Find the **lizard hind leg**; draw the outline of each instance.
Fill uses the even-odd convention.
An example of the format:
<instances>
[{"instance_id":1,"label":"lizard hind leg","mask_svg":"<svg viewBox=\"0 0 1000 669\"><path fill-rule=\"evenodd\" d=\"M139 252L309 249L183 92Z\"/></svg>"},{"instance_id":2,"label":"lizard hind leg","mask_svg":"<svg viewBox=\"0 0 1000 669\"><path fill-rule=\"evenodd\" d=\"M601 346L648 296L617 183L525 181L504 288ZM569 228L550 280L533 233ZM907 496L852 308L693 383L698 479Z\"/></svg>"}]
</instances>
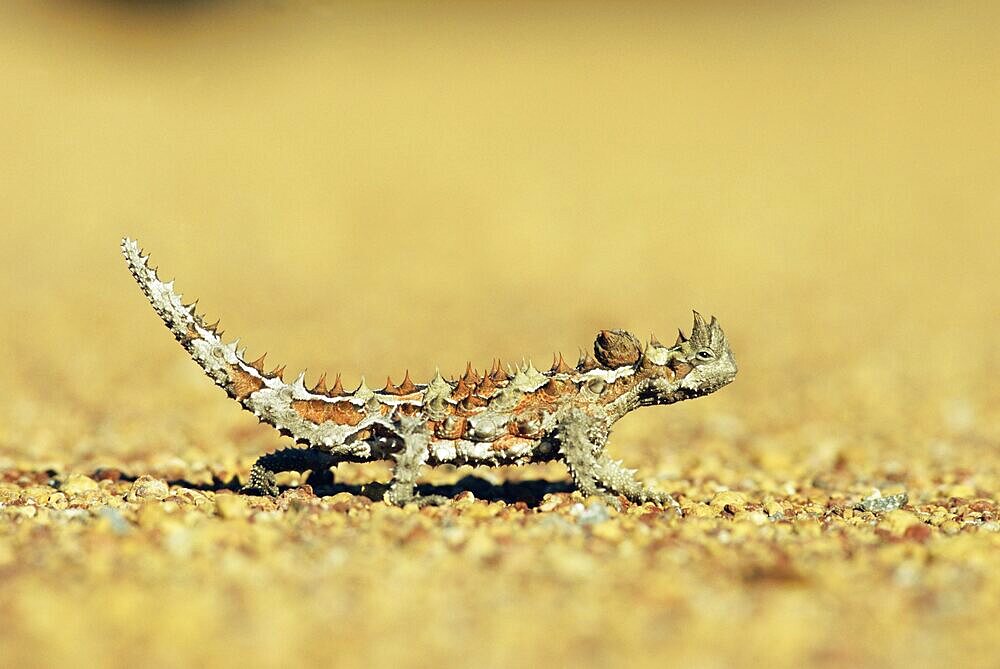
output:
<instances>
[{"instance_id":1,"label":"lizard hind leg","mask_svg":"<svg viewBox=\"0 0 1000 669\"><path fill-rule=\"evenodd\" d=\"M313 486L333 484L333 475L330 468L339 462L340 458L328 452L312 448L287 448L260 457L251 468L248 482L240 491L245 494L262 494L276 497L279 493L274 474L284 471L312 472L309 480Z\"/></svg>"},{"instance_id":2,"label":"lizard hind leg","mask_svg":"<svg viewBox=\"0 0 1000 669\"><path fill-rule=\"evenodd\" d=\"M409 503L421 505L441 504L449 500L445 497L438 495L423 496L416 493L416 481L429 456L430 436L421 420L409 418L402 418L399 423L400 430L399 435L402 441L401 448L393 454L394 464L393 477L388 489L383 496L384 501L399 506L404 506Z\"/></svg>"}]
</instances>

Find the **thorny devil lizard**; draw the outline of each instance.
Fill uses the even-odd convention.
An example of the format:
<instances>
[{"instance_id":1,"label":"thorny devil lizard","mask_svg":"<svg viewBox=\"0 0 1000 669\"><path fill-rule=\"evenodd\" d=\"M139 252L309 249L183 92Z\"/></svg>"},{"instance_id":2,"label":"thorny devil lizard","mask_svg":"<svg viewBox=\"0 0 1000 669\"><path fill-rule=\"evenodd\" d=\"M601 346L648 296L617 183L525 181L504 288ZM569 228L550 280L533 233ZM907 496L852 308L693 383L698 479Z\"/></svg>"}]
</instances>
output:
<instances>
[{"instance_id":1,"label":"thorny devil lizard","mask_svg":"<svg viewBox=\"0 0 1000 669\"><path fill-rule=\"evenodd\" d=\"M128 266L150 303L180 343L213 380L246 409L305 448L289 448L260 457L252 467L243 493L277 495L276 471L311 471L313 477L331 476L330 469L339 462L394 461L393 478L383 498L390 503L441 503L444 498L416 494L416 479L423 464L485 465L520 464L558 459L567 466L578 489L586 495L603 495L616 505L619 494L634 503L668 504L680 514L680 507L670 494L652 490L634 478L635 472L610 459L604 451L612 425L630 411L643 406L668 404L709 394L731 382L738 370L726 338L714 316L708 324L696 311L690 338L681 331L674 345L668 348L653 339L644 347L629 331L601 330L594 343L594 355L584 354L575 368L569 367L560 355L550 370L541 373L530 364L504 369L498 362L480 376L470 365L457 381L446 380L438 373L428 384L414 384L408 374L398 386L389 379L383 390L371 390L363 381L352 393L343 389L339 374L332 388L327 388L325 375L309 390L301 372L291 384L283 381L283 367L265 374L261 359L250 363L237 342L225 344L215 326L208 324L192 305L185 305L171 282L162 282L135 241L125 238L121 247Z\"/></svg>"}]
</instances>

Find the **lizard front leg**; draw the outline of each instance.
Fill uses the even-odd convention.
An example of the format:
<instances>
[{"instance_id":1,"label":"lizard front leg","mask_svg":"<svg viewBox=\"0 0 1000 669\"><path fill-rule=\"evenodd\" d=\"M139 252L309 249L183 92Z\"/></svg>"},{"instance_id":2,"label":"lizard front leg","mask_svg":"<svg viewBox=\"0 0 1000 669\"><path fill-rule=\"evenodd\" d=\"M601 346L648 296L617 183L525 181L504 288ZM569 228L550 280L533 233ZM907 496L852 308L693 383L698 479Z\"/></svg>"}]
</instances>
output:
<instances>
[{"instance_id":1,"label":"lizard front leg","mask_svg":"<svg viewBox=\"0 0 1000 669\"><path fill-rule=\"evenodd\" d=\"M317 483L333 483L333 474L328 470L340 460L331 453L312 448L287 448L260 457L251 468L248 482L240 491L244 494L262 494L276 497L279 493L275 477L276 472L293 471L299 472L311 471L310 481L316 480Z\"/></svg>"},{"instance_id":2,"label":"lizard front leg","mask_svg":"<svg viewBox=\"0 0 1000 669\"><path fill-rule=\"evenodd\" d=\"M679 505L670 494L653 491L634 478L634 471L625 468L605 455L589 436L590 420L582 411L573 411L558 424L558 439L560 452L578 488L584 495L607 494L622 495L632 502L639 504L650 501L662 506L669 505L679 516L683 515Z\"/></svg>"},{"instance_id":3,"label":"lizard front leg","mask_svg":"<svg viewBox=\"0 0 1000 669\"><path fill-rule=\"evenodd\" d=\"M559 451L579 491L586 496L602 496L617 509L621 508L619 501L610 495L611 489L603 484L601 466L594 453L598 450L588 434L591 422L583 412L574 411L559 422L556 435Z\"/></svg>"}]
</instances>

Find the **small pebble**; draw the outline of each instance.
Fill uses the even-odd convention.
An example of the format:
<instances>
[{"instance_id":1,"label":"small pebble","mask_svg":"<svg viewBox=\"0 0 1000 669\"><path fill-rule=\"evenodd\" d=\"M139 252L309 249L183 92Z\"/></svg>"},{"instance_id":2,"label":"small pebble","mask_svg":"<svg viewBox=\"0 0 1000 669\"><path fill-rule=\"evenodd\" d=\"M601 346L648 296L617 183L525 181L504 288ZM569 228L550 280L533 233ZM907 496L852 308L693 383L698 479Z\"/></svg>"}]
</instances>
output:
<instances>
[{"instance_id":1,"label":"small pebble","mask_svg":"<svg viewBox=\"0 0 1000 669\"><path fill-rule=\"evenodd\" d=\"M67 495L74 495L100 489L98 483L92 479L82 474L71 474L60 484L60 490Z\"/></svg>"},{"instance_id":2,"label":"small pebble","mask_svg":"<svg viewBox=\"0 0 1000 669\"><path fill-rule=\"evenodd\" d=\"M592 501L586 507L581 503L574 504L570 509L570 514L577 518L577 521L582 525L601 523L609 519L608 507L602 503L597 501Z\"/></svg>"},{"instance_id":3,"label":"small pebble","mask_svg":"<svg viewBox=\"0 0 1000 669\"><path fill-rule=\"evenodd\" d=\"M97 510L95 515L107 524L109 529L114 533L119 535L127 533L131 528L131 526L118 509L110 507L102 507Z\"/></svg>"},{"instance_id":4,"label":"small pebble","mask_svg":"<svg viewBox=\"0 0 1000 669\"><path fill-rule=\"evenodd\" d=\"M857 504L855 508L874 513L884 513L898 509L908 503L908 496L906 492L902 492L894 495L883 496L876 494L863 499Z\"/></svg>"},{"instance_id":5,"label":"small pebble","mask_svg":"<svg viewBox=\"0 0 1000 669\"><path fill-rule=\"evenodd\" d=\"M780 520L784 518L784 507L772 497L767 497L763 503L765 512L771 520Z\"/></svg>"},{"instance_id":6,"label":"small pebble","mask_svg":"<svg viewBox=\"0 0 1000 669\"><path fill-rule=\"evenodd\" d=\"M747 502L743 494L733 491L724 491L716 495L709 504L718 513L725 511L733 514L744 509Z\"/></svg>"},{"instance_id":7,"label":"small pebble","mask_svg":"<svg viewBox=\"0 0 1000 669\"><path fill-rule=\"evenodd\" d=\"M169 487L166 481L146 475L141 476L133 483L126 496L127 501L131 502L152 499L158 500L167 497L169 493Z\"/></svg>"},{"instance_id":8,"label":"small pebble","mask_svg":"<svg viewBox=\"0 0 1000 669\"><path fill-rule=\"evenodd\" d=\"M619 542L624 538L624 533L620 523L612 520L605 521L593 524L591 531L592 535L610 542Z\"/></svg>"},{"instance_id":9,"label":"small pebble","mask_svg":"<svg viewBox=\"0 0 1000 669\"><path fill-rule=\"evenodd\" d=\"M941 531L945 533L950 535L955 534L961 531L961 524L954 520L947 520L940 525Z\"/></svg>"},{"instance_id":10,"label":"small pebble","mask_svg":"<svg viewBox=\"0 0 1000 669\"><path fill-rule=\"evenodd\" d=\"M878 525L879 528L887 530L894 535L901 536L911 527L922 524L922 521L914 513L900 509L896 509L885 514Z\"/></svg>"},{"instance_id":11,"label":"small pebble","mask_svg":"<svg viewBox=\"0 0 1000 669\"><path fill-rule=\"evenodd\" d=\"M40 505L46 504L50 496L56 491L48 486L31 486L23 490L20 498L26 502L31 502Z\"/></svg>"},{"instance_id":12,"label":"small pebble","mask_svg":"<svg viewBox=\"0 0 1000 669\"><path fill-rule=\"evenodd\" d=\"M218 494L215 498L216 510L218 515L225 519L238 519L247 517L249 512L247 505L242 496L230 494Z\"/></svg>"}]
</instances>

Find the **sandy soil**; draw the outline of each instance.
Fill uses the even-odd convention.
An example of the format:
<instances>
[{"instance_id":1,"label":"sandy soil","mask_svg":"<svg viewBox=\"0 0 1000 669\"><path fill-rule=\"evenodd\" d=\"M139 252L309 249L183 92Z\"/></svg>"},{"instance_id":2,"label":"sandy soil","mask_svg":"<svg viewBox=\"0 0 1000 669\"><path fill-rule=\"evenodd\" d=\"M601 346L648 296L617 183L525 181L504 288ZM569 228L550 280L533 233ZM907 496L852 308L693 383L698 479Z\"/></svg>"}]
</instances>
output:
<instances>
[{"instance_id":1,"label":"sandy soil","mask_svg":"<svg viewBox=\"0 0 1000 669\"><path fill-rule=\"evenodd\" d=\"M298 661L343 666L599 666L776 667L995 666L1000 653L1000 400L999 135L1000 13L994 4L840 6L678 8L516 5L502 9L373 5L182 3L170 11L156 3L8 3L0 10L0 242L3 364L0 368L0 652L3 666L270 666ZM611 451L682 502L683 520L650 506L614 510L569 490L562 467L429 470L425 480L455 497L445 508L395 509L366 498L361 485L387 478L384 465L339 467L339 489L315 491L292 475L278 500L240 497L226 486L262 453L287 444L213 387L159 324L118 258L118 238L136 235L183 291L251 348L293 368L344 373L345 385L410 370L415 378L503 359L548 361L556 348L573 358L605 326L670 337L695 308L719 316L742 368L735 384L708 398L627 416L613 437ZM885 509L866 509L865 497L903 495Z\"/></svg>"}]
</instances>

